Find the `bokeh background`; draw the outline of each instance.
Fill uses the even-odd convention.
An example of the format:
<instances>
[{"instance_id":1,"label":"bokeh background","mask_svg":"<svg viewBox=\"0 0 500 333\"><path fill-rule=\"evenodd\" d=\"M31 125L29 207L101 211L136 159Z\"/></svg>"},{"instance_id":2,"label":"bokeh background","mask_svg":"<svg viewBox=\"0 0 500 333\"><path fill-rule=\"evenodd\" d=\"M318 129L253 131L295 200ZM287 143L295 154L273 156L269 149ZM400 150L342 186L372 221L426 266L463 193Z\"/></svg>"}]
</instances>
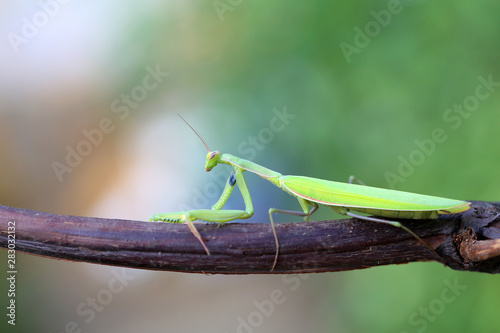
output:
<instances>
[{"instance_id":1,"label":"bokeh background","mask_svg":"<svg viewBox=\"0 0 500 333\"><path fill-rule=\"evenodd\" d=\"M0 204L63 214L146 220L154 213L212 206L229 170L219 166L212 174L203 172L206 149L175 113L181 113L201 134L212 148L247 158L281 172L344 181L352 174L371 185L459 199L498 201L500 70L500 38L499 3L487 1L307 1L137 1L75 2L46 0L0 2ZM359 271L291 276L207 276L133 270L55 260L17 253L17 319L15 328L6 323L7 282L1 279L1 332L382 332L497 331L497 313L500 306L500 279L492 275L452 271L435 262L373 268ZM297 201L253 175L246 176L254 200L256 215L247 223L267 221L268 207L298 209ZM0 267L6 272L7 251L0 249ZM237 191L228 206L244 207ZM316 219L333 218L329 209L321 209ZM121 290L110 293L110 285L122 280ZM279 221L297 221L289 216L278 216ZM269 304L277 293L279 302Z\"/></svg>"}]
</instances>

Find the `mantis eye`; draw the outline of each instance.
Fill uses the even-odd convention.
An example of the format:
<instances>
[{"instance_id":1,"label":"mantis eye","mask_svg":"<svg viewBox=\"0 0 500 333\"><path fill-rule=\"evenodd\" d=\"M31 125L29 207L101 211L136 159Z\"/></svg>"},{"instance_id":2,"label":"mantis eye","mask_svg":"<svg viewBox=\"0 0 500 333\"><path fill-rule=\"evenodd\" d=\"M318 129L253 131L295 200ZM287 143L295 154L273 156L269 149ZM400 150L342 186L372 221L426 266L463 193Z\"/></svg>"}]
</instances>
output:
<instances>
[{"instance_id":1,"label":"mantis eye","mask_svg":"<svg viewBox=\"0 0 500 333\"><path fill-rule=\"evenodd\" d=\"M210 159L214 158L217 152L212 152L209 157L209 159Z\"/></svg>"}]
</instances>

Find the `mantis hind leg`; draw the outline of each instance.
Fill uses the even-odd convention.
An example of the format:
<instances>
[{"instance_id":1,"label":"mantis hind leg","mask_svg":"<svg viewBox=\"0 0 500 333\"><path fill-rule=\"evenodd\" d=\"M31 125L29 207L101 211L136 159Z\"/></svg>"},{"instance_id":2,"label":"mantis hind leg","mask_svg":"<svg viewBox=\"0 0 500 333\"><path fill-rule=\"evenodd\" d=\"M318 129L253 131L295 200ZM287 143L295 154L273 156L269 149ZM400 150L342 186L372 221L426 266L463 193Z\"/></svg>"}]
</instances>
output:
<instances>
[{"instance_id":1,"label":"mantis hind leg","mask_svg":"<svg viewBox=\"0 0 500 333\"><path fill-rule=\"evenodd\" d=\"M395 221L391 221L383 219L370 216L367 216L361 215L348 211L344 213L349 216L363 220L369 221L391 225L395 227L403 229L414 237L424 245L441 260L442 260L441 256L432 248L420 237L408 228L400 223L400 222Z\"/></svg>"},{"instance_id":2,"label":"mantis hind leg","mask_svg":"<svg viewBox=\"0 0 500 333\"><path fill-rule=\"evenodd\" d=\"M301 198L297 198L303 210L304 211L281 210L283 209L271 208L269 209L269 213L271 225L276 245L276 252L274 262L271 271L274 270L277 263L279 252L279 243L273 220L272 213L280 213L289 215L300 216L304 217L306 221L318 208L318 204L314 202L307 201ZM311 210L309 207L310 204L313 208Z\"/></svg>"},{"instance_id":3,"label":"mantis hind leg","mask_svg":"<svg viewBox=\"0 0 500 333\"><path fill-rule=\"evenodd\" d=\"M348 183L350 184L354 184L352 183L356 182L361 185L366 186L366 184L353 175L350 175Z\"/></svg>"}]
</instances>

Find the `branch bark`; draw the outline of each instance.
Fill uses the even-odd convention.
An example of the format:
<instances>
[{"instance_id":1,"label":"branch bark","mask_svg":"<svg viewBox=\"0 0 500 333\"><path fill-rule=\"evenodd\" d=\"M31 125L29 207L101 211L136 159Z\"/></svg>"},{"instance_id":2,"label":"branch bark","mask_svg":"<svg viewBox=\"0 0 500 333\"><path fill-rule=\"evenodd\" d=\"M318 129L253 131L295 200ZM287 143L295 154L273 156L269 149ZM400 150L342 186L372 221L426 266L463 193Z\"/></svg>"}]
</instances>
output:
<instances>
[{"instance_id":1,"label":"branch bark","mask_svg":"<svg viewBox=\"0 0 500 333\"><path fill-rule=\"evenodd\" d=\"M270 271L275 256L275 243L269 223L229 223L219 227L215 224L196 224L197 228L206 241L212 255L208 256L186 225L59 215L9 207L0 206L0 247L9 248L9 238L15 235L15 250L53 258L135 268L198 273L242 274L326 272L358 269L381 265L398 264L420 261L438 261L434 254L405 231L391 226L352 219L341 220L275 224L280 243L280 253L275 271ZM402 220L401 222L421 237L440 254L445 265L456 270L500 273L500 203L472 202L471 209L463 213L442 217L438 220Z\"/></svg>"}]
</instances>

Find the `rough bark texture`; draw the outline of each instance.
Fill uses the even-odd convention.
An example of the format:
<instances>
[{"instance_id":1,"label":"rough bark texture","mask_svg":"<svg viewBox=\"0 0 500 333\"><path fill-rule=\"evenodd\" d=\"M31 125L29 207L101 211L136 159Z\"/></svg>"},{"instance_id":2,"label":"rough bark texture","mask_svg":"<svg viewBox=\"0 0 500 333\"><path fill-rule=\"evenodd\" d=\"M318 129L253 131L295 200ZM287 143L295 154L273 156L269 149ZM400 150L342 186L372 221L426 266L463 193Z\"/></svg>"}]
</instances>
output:
<instances>
[{"instance_id":1,"label":"rough bark texture","mask_svg":"<svg viewBox=\"0 0 500 333\"><path fill-rule=\"evenodd\" d=\"M269 223L229 223L219 227L215 224L195 224L213 255L208 256L186 225L58 215L4 206L0 206L0 247L8 248L9 228L15 225L15 250L53 258L136 268L198 273L241 274L324 272L358 269L381 265L398 264L419 261L441 261L452 269L493 273L500 273L500 203L473 202L470 210L463 213L426 221L402 220L404 224L425 240L443 258L438 258L417 240L403 230L391 226L352 219L277 224L276 228L280 243L280 253L276 268L271 273L276 247Z\"/></svg>"}]
</instances>

